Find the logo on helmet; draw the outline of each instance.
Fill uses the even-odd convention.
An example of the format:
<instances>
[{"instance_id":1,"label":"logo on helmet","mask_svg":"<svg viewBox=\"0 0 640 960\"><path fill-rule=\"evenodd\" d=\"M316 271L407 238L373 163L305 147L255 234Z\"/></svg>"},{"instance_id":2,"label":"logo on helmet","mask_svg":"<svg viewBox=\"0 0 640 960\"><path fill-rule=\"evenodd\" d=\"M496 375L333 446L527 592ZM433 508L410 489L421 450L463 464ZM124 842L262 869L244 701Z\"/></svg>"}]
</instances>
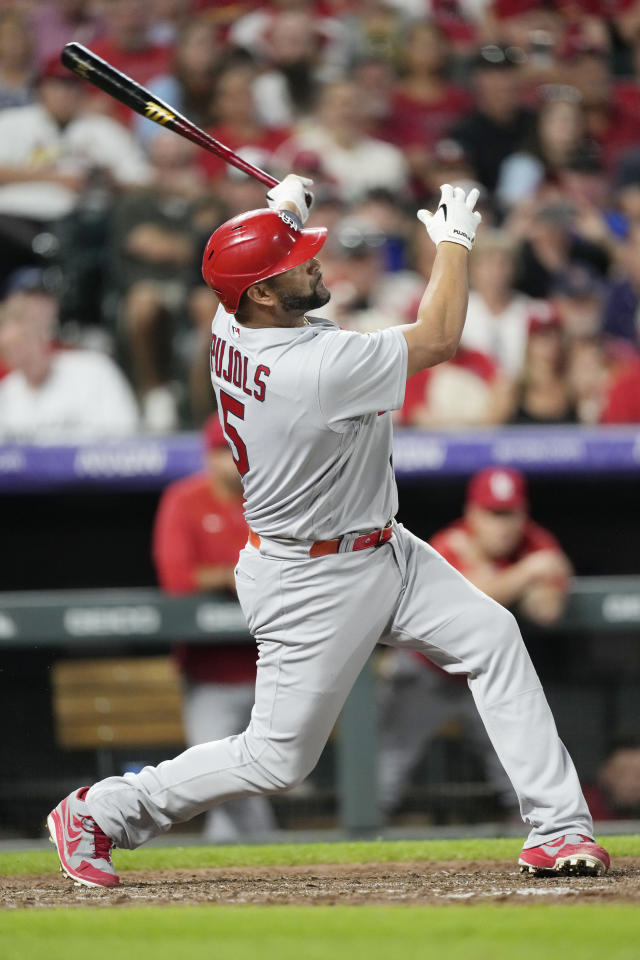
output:
<instances>
[{"instance_id":1,"label":"logo on helmet","mask_svg":"<svg viewBox=\"0 0 640 960\"><path fill-rule=\"evenodd\" d=\"M297 220L289 212L285 211L278 211L278 215L281 220L288 226L295 231L299 231L299 226Z\"/></svg>"}]
</instances>

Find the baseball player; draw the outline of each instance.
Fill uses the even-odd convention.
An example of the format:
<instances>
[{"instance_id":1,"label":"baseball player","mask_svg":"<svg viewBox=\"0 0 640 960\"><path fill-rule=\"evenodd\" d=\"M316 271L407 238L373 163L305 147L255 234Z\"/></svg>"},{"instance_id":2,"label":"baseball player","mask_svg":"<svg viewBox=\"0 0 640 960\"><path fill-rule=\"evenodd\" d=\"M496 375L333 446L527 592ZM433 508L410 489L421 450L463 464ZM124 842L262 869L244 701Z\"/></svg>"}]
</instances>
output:
<instances>
[{"instance_id":1,"label":"baseball player","mask_svg":"<svg viewBox=\"0 0 640 960\"><path fill-rule=\"evenodd\" d=\"M47 821L65 875L87 886L115 886L119 883L109 856L112 846L133 848L227 799L254 794L272 794L298 784L314 768L351 688L378 641L422 652L452 675L465 675L486 730L519 798L522 818L531 827L519 863L532 872L567 869L580 873L602 873L610 866L607 852L593 842L592 821L572 762L558 736L551 712L512 614L472 585L431 548L394 520L398 503L392 463L392 411L401 408L408 376L453 356L460 339L467 305L467 260L481 215L473 211L479 193L443 185L438 211L417 213L437 247L433 270L413 324L361 335L307 314L329 301L318 258L327 230L305 228L311 182L290 174L267 195L268 209L250 211L223 224L211 236L204 251L203 276L222 302L212 323L211 372L223 428L243 482L249 537L235 570L238 598L259 649L255 701L249 725L242 734L192 747L175 758L74 791L51 812Z\"/></svg>"}]
</instances>

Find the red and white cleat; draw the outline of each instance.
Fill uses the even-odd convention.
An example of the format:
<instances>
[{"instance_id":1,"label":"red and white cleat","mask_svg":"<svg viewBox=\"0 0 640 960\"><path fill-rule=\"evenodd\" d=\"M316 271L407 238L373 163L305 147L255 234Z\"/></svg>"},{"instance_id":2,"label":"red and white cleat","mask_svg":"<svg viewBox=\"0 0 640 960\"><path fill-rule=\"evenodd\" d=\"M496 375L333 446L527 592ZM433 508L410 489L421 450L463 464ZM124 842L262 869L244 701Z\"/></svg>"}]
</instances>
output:
<instances>
[{"instance_id":1,"label":"red and white cleat","mask_svg":"<svg viewBox=\"0 0 640 960\"><path fill-rule=\"evenodd\" d=\"M580 876L602 876L609 870L610 858L606 850L587 836L576 834L569 834L535 847L523 849L518 862L521 867L521 872L537 875L544 875L552 872Z\"/></svg>"},{"instance_id":2,"label":"red and white cleat","mask_svg":"<svg viewBox=\"0 0 640 960\"><path fill-rule=\"evenodd\" d=\"M55 844L60 861L62 873L77 884L92 887L116 887L119 883L119 878L114 869L111 859L111 850L114 844L104 833L89 813L85 799L89 788L85 787L73 792L65 799L48 815L47 822L51 842Z\"/></svg>"}]
</instances>

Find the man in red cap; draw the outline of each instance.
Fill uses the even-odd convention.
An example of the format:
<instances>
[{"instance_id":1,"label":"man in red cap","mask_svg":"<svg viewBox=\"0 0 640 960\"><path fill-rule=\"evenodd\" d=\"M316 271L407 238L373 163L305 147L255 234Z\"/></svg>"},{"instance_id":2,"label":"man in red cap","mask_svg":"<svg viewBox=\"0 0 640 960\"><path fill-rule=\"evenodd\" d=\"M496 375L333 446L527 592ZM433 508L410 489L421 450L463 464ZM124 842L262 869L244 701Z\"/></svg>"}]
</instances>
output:
<instances>
[{"instance_id":1,"label":"man in red cap","mask_svg":"<svg viewBox=\"0 0 640 960\"><path fill-rule=\"evenodd\" d=\"M477 587L501 604L544 626L550 625L562 615L572 569L556 538L529 518L526 479L520 471L506 467L489 467L476 473L468 485L464 516L436 533L429 542L447 561ZM420 654L394 651L386 656L383 670L386 681L380 736L379 790L381 807L388 816L401 801L412 773L431 740L446 723L452 720L463 725L465 736L482 761L487 779L491 783L506 814L516 816L517 802L513 789L481 724L477 723L477 711L466 686Z\"/></svg>"},{"instance_id":2,"label":"man in red cap","mask_svg":"<svg viewBox=\"0 0 640 960\"><path fill-rule=\"evenodd\" d=\"M238 599L259 649L255 702L248 727L240 735L202 744L158 765L75 790L50 812L47 822L65 873L82 884L114 887L119 881L109 857L112 846L134 848L176 824L234 797L281 792L301 782L315 767L350 691L378 641L423 653L450 673L466 676L480 715L519 798L522 816L531 829L518 862L526 870L604 874L610 856L593 841L593 825L574 766L558 735L549 707L513 617L505 608L475 588L437 553L394 520L398 504L392 457L392 411L402 407L407 377L450 358L457 348L465 318L468 289L467 261L481 217L474 209L479 193L443 184L438 210L417 212L436 248L433 271L412 323L360 335L310 313L330 300L317 257L327 230L304 228L310 203L309 182L291 174L266 194L270 209L250 211L218 227L204 249L203 276L222 302L212 322L210 369L223 428L242 480L249 536L234 572Z\"/></svg>"},{"instance_id":3,"label":"man in red cap","mask_svg":"<svg viewBox=\"0 0 640 960\"><path fill-rule=\"evenodd\" d=\"M214 413L204 427L205 462L203 472L179 480L167 487L161 498L155 520L153 539L153 554L160 586L171 595L215 590L236 596L234 572L240 551L246 543L248 531L243 511L242 485L218 418ZM187 742L191 746L240 733L248 723L254 699L257 656L255 646L234 643L200 644L179 643L174 650L184 679L184 719ZM237 842L240 838L257 837L275 829L275 822L270 804L264 797L254 796L232 800L209 811L204 826L204 837L211 842Z\"/></svg>"},{"instance_id":4,"label":"man in red cap","mask_svg":"<svg viewBox=\"0 0 640 960\"><path fill-rule=\"evenodd\" d=\"M429 542L437 551L476 586L503 605L514 609L541 625L549 625L559 618L563 611L571 570L570 564L554 536L534 522L528 515L528 500L525 477L520 471L505 467L490 467L475 473L468 486L464 517L435 534Z\"/></svg>"}]
</instances>

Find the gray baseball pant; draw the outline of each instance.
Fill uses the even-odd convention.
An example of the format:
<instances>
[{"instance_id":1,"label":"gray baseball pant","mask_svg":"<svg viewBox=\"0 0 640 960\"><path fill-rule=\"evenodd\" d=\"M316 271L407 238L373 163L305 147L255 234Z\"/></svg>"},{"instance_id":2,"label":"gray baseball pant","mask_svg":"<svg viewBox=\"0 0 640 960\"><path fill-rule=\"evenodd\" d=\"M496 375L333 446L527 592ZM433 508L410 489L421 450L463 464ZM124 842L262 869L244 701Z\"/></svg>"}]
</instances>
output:
<instances>
[{"instance_id":1,"label":"gray baseball pant","mask_svg":"<svg viewBox=\"0 0 640 960\"><path fill-rule=\"evenodd\" d=\"M450 674L465 674L481 719L519 799L522 818L531 827L525 846L534 846L571 832L592 836L592 823L573 763L558 736L553 717L513 616L467 581L431 548L396 523L391 541L377 548L311 559L301 550L263 540L259 550L248 545L241 553L236 571L238 596L249 627L259 646L256 698L248 728L239 735L192 747L172 760L96 783L87 794L88 811L118 847L132 848L222 802L240 796L275 793L300 783L314 768L350 690L377 642L422 651Z\"/></svg>"}]
</instances>

